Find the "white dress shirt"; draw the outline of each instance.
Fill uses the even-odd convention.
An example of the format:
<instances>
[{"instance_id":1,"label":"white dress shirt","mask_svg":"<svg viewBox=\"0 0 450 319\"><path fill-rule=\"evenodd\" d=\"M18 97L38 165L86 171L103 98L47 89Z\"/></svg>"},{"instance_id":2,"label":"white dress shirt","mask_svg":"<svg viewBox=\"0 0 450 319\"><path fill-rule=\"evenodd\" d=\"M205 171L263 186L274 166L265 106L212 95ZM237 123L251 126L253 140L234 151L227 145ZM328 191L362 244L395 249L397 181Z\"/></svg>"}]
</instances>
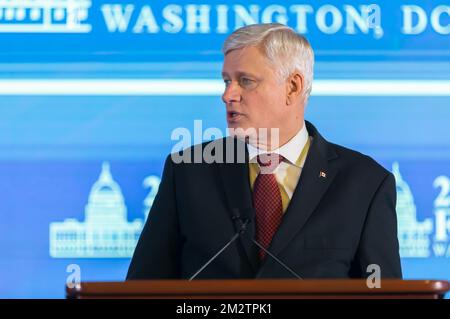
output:
<instances>
[{"instance_id":1,"label":"white dress shirt","mask_svg":"<svg viewBox=\"0 0 450 319\"><path fill-rule=\"evenodd\" d=\"M279 165L274 172L277 181L280 186L283 187L290 200L298 182L306 157L305 155L298 164L297 162L305 146L308 141L309 135L307 131L305 123L304 122L302 127L295 136L290 139L287 143L276 149L269 152L267 150L259 149L250 144L246 144L248 150L250 163L257 163L257 156L262 154L269 153L273 154L274 153L278 154L284 157L284 159Z\"/></svg>"}]
</instances>

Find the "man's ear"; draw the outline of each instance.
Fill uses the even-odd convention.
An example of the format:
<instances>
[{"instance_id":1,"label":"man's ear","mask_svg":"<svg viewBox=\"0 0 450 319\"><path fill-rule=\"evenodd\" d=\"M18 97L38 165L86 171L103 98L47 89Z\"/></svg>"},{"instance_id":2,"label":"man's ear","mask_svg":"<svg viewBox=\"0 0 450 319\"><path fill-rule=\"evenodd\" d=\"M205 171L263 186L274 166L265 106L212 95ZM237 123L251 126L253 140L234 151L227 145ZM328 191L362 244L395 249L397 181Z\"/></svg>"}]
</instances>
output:
<instances>
[{"instance_id":1,"label":"man's ear","mask_svg":"<svg viewBox=\"0 0 450 319\"><path fill-rule=\"evenodd\" d=\"M304 78L302 74L296 71L288 77L287 82L287 87L286 104L289 105L293 103L298 97L302 95L304 87Z\"/></svg>"}]
</instances>

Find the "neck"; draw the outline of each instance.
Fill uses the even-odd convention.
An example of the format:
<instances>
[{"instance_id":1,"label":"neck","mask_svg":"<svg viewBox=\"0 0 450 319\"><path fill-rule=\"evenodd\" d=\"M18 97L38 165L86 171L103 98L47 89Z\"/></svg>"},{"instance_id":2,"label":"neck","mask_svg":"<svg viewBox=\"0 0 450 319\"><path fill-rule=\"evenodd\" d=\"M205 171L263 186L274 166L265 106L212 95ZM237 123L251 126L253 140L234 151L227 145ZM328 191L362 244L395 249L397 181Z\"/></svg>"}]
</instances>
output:
<instances>
[{"instance_id":1,"label":"neck","mask_svg":"<svg viewBox=\"0 0 450 319\"><path fill-rule=\"evenodd\" d=\"M261 150L268 151L272 151L277 149L289 142L304 126L304 121L300 121L302 122L295 128L290 130L273 129L268 132L267 136L259 136L255 139L250 138L247 142L251 144L255 147Z\"/></svg>"}]
</instances>

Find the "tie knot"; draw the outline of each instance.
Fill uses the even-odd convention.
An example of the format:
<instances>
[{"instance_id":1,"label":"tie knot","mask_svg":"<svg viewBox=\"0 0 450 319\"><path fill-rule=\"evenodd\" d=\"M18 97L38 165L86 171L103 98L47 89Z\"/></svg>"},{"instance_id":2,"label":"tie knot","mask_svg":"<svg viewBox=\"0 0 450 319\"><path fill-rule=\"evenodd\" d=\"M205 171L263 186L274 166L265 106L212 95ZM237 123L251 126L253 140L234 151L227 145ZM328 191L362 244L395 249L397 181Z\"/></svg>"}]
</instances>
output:
<instances>
[{"instance_id":1,"label":"tie knot","mask_svg":"<svg viewBox=\"0 0 450 319\"><path fill-rule=\"evenodd\" d=\"M274 171L283 160L283 156L279 154L273 153L266 153L257 156L257 161L260 166L262 172L263 169L266 173L268 172L270 173Z\"/></svg>"}]
</instances>

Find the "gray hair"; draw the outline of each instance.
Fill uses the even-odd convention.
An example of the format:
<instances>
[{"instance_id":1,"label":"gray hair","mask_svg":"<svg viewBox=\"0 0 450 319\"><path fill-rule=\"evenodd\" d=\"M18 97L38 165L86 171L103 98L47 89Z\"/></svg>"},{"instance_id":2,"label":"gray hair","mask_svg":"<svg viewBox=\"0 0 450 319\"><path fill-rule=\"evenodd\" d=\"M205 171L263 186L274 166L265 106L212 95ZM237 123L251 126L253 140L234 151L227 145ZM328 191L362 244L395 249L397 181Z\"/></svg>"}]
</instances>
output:
<instances>
[{"instance_id":1,"label":"gray hair","mask_svg":"<svg viewBox=\"0 0 450 319\"><path fill-rule=\"evenodd\" d=\"M313 77L314 55L312 48L305 37L295 32L292 28L278 23L269 23L265 24L259 24L249 25L238 29L228 36L224 43L222 50L224 55L234 50L252 46L257 46L261 48L266 57L273 66L280 80L285 80L295 71L299 72L303 75L305 83L305 89L303 93L306 99L309 97L311 90Z\"/></svg>"}]
</instances>

